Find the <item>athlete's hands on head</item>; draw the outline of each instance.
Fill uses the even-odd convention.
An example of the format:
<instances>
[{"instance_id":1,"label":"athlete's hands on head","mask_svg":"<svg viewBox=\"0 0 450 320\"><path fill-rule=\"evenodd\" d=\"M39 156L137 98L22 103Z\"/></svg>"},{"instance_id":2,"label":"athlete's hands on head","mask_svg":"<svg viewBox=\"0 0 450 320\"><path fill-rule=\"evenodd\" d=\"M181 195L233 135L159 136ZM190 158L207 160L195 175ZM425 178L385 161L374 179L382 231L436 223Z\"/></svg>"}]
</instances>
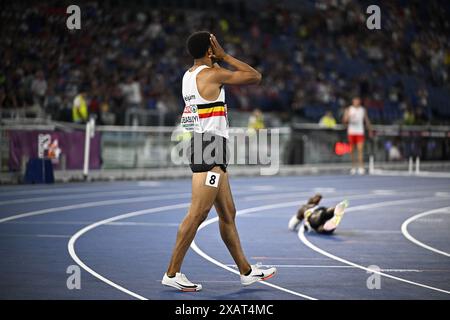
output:
<instances>
[{"instance_id":1,"label":"athlete's hands on head","mask_svg":"<svg viewBox=\"0 0 450 320\"><path fill-rule=\"evenodd\" d=\"M208 56L211 58L220 61L224 59L226 55L227 55L222 47L218 42L216 38L212 33L210 37L211 47L213 54Z\"/></svg>"},{"instance_id":2,"label":"athlete's hands on head","mask_svg":"<svg viewBox=\"0 0 450 320\"><path fill-rule=\"evenodd\" d=\"M222 85L223 84L239 85L252 84L256 84L261 81L262 75L256 70L247 64L227 54L218 42L215 36L211 33L210 40L212 52L208 55L211 59L214 67L210 73L209 81ZM216 62L222 60L236 70L232 71L225 68L221 68Z\"/></svg>"}]
</instances>

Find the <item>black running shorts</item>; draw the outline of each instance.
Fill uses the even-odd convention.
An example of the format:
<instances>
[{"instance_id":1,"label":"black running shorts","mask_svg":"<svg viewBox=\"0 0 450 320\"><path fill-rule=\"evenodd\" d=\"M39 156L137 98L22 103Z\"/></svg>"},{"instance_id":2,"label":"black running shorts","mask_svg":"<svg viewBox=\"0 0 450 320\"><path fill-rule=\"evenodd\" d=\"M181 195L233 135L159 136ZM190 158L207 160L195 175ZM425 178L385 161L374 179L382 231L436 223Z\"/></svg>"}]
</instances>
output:
<instances>
[{"instance_id":1,"label":"black running shorts","mask_svg":"<svg viewBox=\"0 0 450 320\"><path fill-rule=\"evenodd\" d=\"M227 139L223 137L209 133L194 133L191 140L189 156L190 160L190 167L193 173L201 172L205 172L209 171L218 165L225 173L228 163Z\"/></svg>"},{"instance_id":2,"label":"black running shorts","mask_svg":"<svg viewBox=\"0 0 450 320\"><path fill-rule=\"evenodd\" d=\"M308 221L311 227L318 232L319 227L323 226L324 224L334 216L334 211L329 211L324 207L320 207L314 210L314 211L309 218ZM331 230L329 231L324 231L320 232L326 234L331 233L335 230Z\"/></svg>"}]
</instances>

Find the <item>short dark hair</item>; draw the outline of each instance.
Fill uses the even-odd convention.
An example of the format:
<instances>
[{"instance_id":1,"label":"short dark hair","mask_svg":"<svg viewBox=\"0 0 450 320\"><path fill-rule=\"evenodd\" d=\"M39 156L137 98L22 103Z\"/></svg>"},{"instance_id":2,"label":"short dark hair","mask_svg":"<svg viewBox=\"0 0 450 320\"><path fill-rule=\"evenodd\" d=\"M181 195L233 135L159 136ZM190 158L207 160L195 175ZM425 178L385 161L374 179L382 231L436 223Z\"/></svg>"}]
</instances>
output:
<instances>
[{"instance_id":1,"label":"short dark hair","mask_svg":"<svg viewBox=\"0 0 450 320\"><path fill-rule=\"evenodd\" d=\"M188 38L186 44L187 50L191 56L195 59L198 59L204 57L207 51L210 46L210 32L206 31L199 31L191 34Z\"/></svg>"}]
</instances>

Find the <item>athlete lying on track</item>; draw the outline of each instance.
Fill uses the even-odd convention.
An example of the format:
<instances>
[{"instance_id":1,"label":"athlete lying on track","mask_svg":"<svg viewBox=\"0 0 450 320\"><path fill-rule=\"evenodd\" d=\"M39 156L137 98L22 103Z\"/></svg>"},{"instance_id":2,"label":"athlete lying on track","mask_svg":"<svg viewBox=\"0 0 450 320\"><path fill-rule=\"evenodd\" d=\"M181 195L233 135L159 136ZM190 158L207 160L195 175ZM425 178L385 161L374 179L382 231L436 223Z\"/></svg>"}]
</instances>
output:
<instances>
[{"instance_id":1,"label":"athlete lying on track","mask_svg":"<svg viewBox=\"0 0 450 320\"><path fill-rule=\"evenodd\" d=\"M319 205L323 195L317 194L308 200L306 204L301 206L298 211L290 220L288 226L289 230L295 231L302 222L303 222L306 231L313 229L317 232L323 234L331 234L335 231L341 220L348 205L348 201L346 200L342 201L334 207L327 208Z\"/></svg>"}]
</instances>

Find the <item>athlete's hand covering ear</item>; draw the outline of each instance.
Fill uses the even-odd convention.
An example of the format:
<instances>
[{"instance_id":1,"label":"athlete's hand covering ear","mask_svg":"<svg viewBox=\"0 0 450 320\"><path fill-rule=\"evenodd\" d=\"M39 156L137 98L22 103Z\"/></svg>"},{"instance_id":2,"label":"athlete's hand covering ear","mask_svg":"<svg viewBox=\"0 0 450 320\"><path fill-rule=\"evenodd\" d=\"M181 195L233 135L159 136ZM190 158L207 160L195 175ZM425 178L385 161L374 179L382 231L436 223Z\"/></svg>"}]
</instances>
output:
<instances>
[{"instance_id":1,"label":"athlete's hand covering ear","mask_svg":"<svg viewBox=\"0 0 450 320\"><path fill-rule=\"evenodd\" d=\"M213 54L208 56L212 59L213 59L221 61L222 60L225 58L226 54L224 50L218 42L216 38L212 33L210 37L211 46L213 53Z\"/></svg>"},{"instance_id":2,"label":"athlete's hand covering ear","mask_svg":"<svg viewBox=\"0 0 450 320\"><path fill-rule=\"evenodd\" d=\"M247 64L225 53L224 49L222 48L213 34L210 34L210 40L211 46L209 52L213 51L207 55L212 59L214 67L210 73L209 81L222 85L225 84L235 85L254 84L261 82L262 75L256 70ZM225 68L222 68L215 64L217 60L221 61L222 60L236 70L232 71Z\"/></svg>"}]
</instances>

